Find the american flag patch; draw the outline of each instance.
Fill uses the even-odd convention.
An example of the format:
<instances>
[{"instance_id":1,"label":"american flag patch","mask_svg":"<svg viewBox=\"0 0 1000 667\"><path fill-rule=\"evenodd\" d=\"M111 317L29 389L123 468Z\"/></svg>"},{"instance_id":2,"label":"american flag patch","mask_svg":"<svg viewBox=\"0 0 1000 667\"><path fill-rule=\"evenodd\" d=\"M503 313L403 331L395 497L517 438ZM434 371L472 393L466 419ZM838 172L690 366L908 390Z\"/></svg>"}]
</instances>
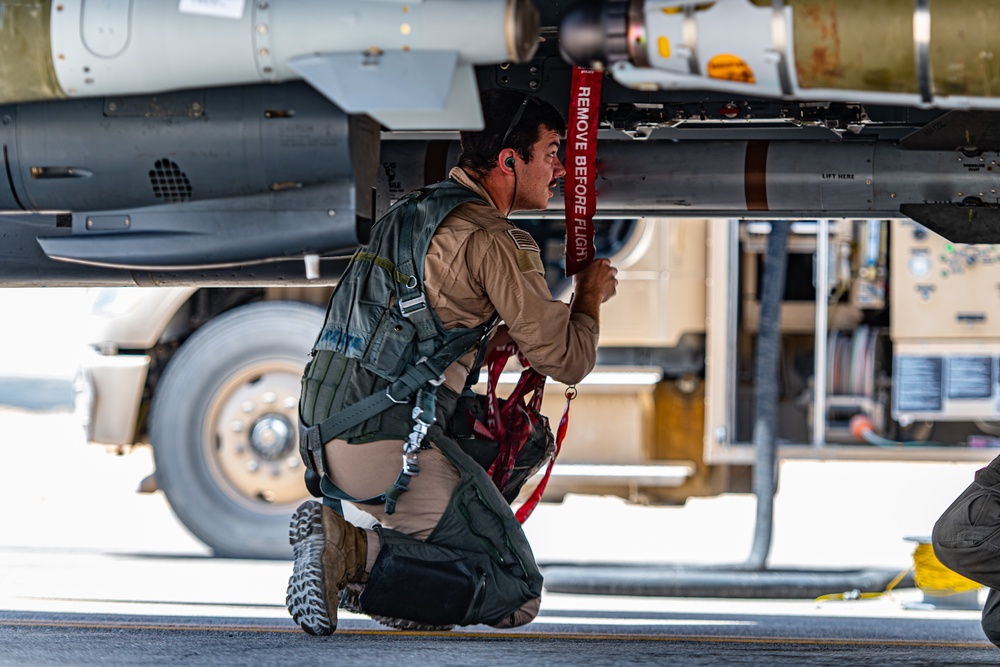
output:
<instances>
[{"instance_id":1,"label":"american flag patch","mask_svg":"<svg viewBox=\"0 0 1000 667\"><path fill-rule=\"evenodd\" d=\"M515 243L516 247L520 250L526 250L540 252L539 248L532 236L526 231L516 228L507 229L507 232L511 237Z\"/></svg>"}]
</instances>

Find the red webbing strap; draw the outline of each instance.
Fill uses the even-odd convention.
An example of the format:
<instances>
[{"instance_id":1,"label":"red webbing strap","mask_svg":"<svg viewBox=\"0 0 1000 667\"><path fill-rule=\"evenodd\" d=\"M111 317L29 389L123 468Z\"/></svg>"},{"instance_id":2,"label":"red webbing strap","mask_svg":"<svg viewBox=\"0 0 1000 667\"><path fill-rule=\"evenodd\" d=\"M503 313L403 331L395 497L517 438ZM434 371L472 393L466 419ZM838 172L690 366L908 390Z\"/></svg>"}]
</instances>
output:
<instances>
[{"instance_id":1,"label":"red webbing strap","mask_svg":"<svg viewBox=\"0 0 1000 667\"><path fill-rule=\"evenodd\" d=\"M477 421L471 425L478 435L496 441L499 446L499 452L488 472L498 489L502 489L509 479L518 453L531 432L532 425L525 416L525 412L515 409L518 404L524 404L527 394L532 393L527 405L540 412L546 378L530 367L529 363L518 351L515 343L511 342L491 350L488 356L487 416L485 425ZM542 480L516 514L519 522L523 523L537 505L546 486L566 432L571 395L568 390L566 407L557 430L556 449ZM509 358L516 353L522 365L526 367L514 389L501 408L496 391L499 378Z\"/></svg>"},{"instance_id":2,"label":"red webbing strap","mask_svg":"<svg viewBox=\"0 0 1000 667\"><path fill-rule=\"evenodd\" d=\"M556 436L556 448L552 458L549 463L542 479L525 502L517 511L515 517L522 525L535 509L543 494L551 475L554 464L559 454L568 427L570 402L575 398L575 389L566 391L566 405L558 426Z\"/></svg>"},{"instance_id":3,"label":"red webbing strap","mask_svg":"<svg viewBox=\"0 0 1000 667\"><path fill-rule=\"evenodd\" d=\"M517 454L530 433L532 425L524 418L524 413L515 409L516 404L524 404L524 398L528 392L533 392L531 404L539 406L544 386L544 377L529 367L524 370L515 388L501 408L495 391L499 378L510 356L518 353L516 344L510 343L492 349L488 355L487 422L485 426L477 422L472 427L480 436L497 441L500 451L488 472L497 486L502 489L510 477ZM528 361L519 355L522 365L528 366Z\"/></svg>"},{"instance_id":4,"label":"red webbing strap","mask_svg":"<svg viewBox=\"0 0 1000 667\"><path fill-rule=\"evenodd\" d=\"M565 200L566 222L566 276L573 276L588 265L595 255L593 219L596 208L596 148L603 72L573 66L566 153Z\"/></svg>"}]
</instances>

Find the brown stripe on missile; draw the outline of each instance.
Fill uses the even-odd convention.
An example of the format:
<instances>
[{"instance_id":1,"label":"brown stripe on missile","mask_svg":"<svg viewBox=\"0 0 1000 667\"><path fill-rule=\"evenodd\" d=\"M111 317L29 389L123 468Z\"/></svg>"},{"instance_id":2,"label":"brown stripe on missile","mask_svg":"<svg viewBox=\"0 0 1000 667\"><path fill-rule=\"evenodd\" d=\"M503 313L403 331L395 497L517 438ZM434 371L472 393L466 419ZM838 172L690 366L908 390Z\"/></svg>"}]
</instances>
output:
<instances>
[{"instance_id":1,"label":"brown stripe on missile","mask_svg":"<svg viewBox=\"0 0 1000 667\"><path fill-rule=\"evenodd\" d=\"M769 210L767 195L766 171L767 167L767 157L770 141L749 141L747 144L745 160L745 195L747 210L754 211L765 211Z\"/></svg>"},{"instance_id":2,"label":"brown stripe on missile","mask_svg":"<svg viewBox=\"0 0 1000 667\"><path fill-rule=\"evenodd\" d=\"M425 155L424 168L424 186L447 179L447 160L450 143L448 140L430 140L428 143Z\"/></svg>"}]
</instances>

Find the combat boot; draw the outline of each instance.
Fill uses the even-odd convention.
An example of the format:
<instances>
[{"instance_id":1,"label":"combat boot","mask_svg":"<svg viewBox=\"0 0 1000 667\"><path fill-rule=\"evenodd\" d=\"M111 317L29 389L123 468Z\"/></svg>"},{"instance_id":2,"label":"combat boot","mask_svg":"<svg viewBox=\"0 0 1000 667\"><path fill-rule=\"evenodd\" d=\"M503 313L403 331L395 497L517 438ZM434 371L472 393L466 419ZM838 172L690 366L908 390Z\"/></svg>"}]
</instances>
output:
<instances>
[{"instance_id":1,"label":"combat boot","mask_svg":"<svg viewBox=\"0 0 1000 667\"><path fill-rule=\"evenodd\" d=\"M294 566L287 590L286 605L293 619L308 633L314 635L330 635L336 628L340 592L350 583L366 583L365 567L367 556L367 536L365 531L352 525L331 509L311 499L302 504L293 515L290 530L290 542L293 548Z\"/></svg>"}]
</instances>

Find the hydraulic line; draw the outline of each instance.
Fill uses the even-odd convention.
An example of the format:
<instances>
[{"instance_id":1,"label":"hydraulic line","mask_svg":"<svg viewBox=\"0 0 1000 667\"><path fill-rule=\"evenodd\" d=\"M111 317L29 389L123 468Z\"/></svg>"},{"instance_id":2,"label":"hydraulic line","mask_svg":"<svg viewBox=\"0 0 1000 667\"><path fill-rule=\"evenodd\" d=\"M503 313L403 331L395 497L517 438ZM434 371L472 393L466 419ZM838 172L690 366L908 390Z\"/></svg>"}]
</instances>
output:
<instances>
[{"instance_id":1,"label":"hydraulic line","mask_svg":"<svg viewBox=\"0 0 1000 667\"><path fill-rule=\"evenodd\" d=\"M925 440L915 441L897 441L886 438L876 433L871 418L864 414L860 413L853 416L849 423L850 432L856 439L879 447L898 448L924 448L945 447L950 446L945 443Z\"/></svg>"},{"instance_id":2,"label":"hydraulic line","mask_svg":"<svg viewBox=\"0 0 1000 667\"><path fill-rule=\"evenodd\" d=\"M771 222L763 280L755 365L755 421L753 435L755 458L753 489L756 499L755 528L751 552L745 566L753 571L764 569L771 545L777 472L776 468L775 435L778 407L778 362L780 347L780 309L784 290L787 261L786 251L790 222L785 220Z\"/></svg>"}]
</instances>

